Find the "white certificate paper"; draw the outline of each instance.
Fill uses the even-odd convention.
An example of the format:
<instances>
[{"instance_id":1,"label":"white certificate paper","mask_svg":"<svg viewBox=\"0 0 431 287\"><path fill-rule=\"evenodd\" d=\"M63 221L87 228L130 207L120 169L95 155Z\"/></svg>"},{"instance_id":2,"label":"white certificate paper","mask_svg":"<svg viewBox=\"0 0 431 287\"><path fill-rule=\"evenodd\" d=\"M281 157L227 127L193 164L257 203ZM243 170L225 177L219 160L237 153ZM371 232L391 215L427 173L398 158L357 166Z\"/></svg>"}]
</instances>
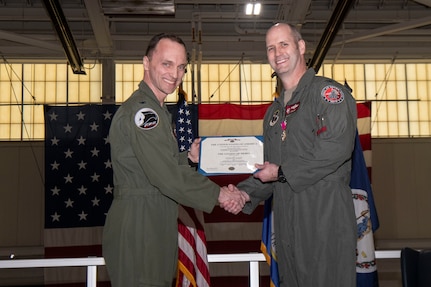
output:
<instances>
[{"instance_id":1,"label":"white certificate paper","mask_svg":"<svg viewBox=\"0 0 431 287\"><path fill-rule=\"evenodd\" d=\"M252 173L256 171L255 163L263 164L263 144L262 137L252 136L240 136L238 137L230 136L228 137L202 137L200 145L200 149L199 172L205 175L237 174Z\"/></svg>"}]
</instances>

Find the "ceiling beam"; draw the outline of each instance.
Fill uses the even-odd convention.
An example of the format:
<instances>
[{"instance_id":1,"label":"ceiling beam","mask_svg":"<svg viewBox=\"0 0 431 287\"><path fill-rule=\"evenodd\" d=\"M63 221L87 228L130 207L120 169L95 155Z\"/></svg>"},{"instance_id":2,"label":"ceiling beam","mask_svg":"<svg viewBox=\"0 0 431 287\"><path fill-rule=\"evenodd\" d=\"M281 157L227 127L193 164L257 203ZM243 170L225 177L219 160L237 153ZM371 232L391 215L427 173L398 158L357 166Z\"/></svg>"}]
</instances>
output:
<instances>
[{"instance_id":1,"label":"ceiling beam","mask_svg":"<svg viewBox=\"0 0 431 287\"><path fill-rule=\"evenodd\" d=\"M360 41L376 37L394 33L398 32L428 25L431 25L431 16L427 17L415 20L408 21L386 26L372 30L362 32L346 38L340 41L333 43L334 46L339 45Z\"/></svg>"},{"instance_id":2,"label":"ceiling beam","mask_svg":"<svg viewBox=\"0 0 431 287\"><path fill-rule=\"evenodd\" d=\"M84 0L85 4L91 24L95 37L99 52L103 56L112 56L113 52L113 43L109 29L108 23L105 16L101 5L100 0Z\"/></svg>"},{"instance_id":3,"label":"ceiling beam","mask_svg":"<svg viewBox=\"0 0 431 287\"><path fill-rule=\"evenodd\" d=\"M45 41L43 41L37 40L28 36L24 36L14 33L8 32L1 30L0 31L0 39L8 40L9 41L18 43L34 47L38 47L60 52L64 50L58 45L52 44Z\"/></svg>"},{"instance_id":4,"label":"ceiling beam","mask_svg":"<svg viewBox=\"0 0 431 287\"><path fill-rule=\"evenodd\" d=\"M418 3L426 6L431 7L431 0L413 0Z\"/></svg>"}]
</instances>

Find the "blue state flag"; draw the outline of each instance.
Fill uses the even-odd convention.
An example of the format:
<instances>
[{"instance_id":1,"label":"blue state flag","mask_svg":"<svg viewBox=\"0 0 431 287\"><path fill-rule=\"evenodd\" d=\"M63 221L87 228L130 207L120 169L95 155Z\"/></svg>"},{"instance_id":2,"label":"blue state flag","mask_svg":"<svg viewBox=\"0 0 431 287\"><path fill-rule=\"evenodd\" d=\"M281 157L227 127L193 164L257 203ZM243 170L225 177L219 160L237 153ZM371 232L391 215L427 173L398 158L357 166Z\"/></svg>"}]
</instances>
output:
<instances>
[{"instance_id":1,"label":"blue state flag","mask_svg":"<svg viewBox=\"0 0 431 287\"><path fill-rule=\"evenodd\" d=\"M357 287L379 287L378 280L373 233L379 227L379 223L372 193L371 185L358 133L356 134L355 147L352 156L352 165L350 186L352 191L352 196L354 203L358 230L357 234L358 238L357 245L357 260L356 264L357 278Z\"/></svg>"},{"instance_id":2,"label":"blue state flag","mask_svg":"<svg viewBox=\"0 0 431 287\"><path fill-rule=\"evenodd\" d=\"M263 253L270 268L270 287L279 287L279 279L278 266L276 254L275 237L274 230L273 215L272 204L273 200L273 196L272 196L266 200L264 204L264 214L262 230L262 235L261 250Z\"/></svg>"}]
</instances>

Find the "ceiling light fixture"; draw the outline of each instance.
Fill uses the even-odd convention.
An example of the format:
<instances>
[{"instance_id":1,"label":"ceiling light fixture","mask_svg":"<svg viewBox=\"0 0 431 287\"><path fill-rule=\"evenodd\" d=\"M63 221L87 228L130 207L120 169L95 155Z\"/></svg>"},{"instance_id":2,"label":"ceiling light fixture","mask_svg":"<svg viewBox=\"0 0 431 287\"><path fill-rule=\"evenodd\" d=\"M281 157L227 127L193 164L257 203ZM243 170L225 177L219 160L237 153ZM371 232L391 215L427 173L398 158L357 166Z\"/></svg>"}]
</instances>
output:
<instances>
[{"instance_id":1,"label":"ceiling light fixture","mask_svg":"<svg viewBox=\"0 0 431 287\"><path fill-rule=\"evenodd\" d=\"M261 9L261 3L257 2L251 2L246 4L245 13L247 15L260 15Z\"/></svg>"},{"instance_id":2,"label":"ceiling light fixture","mask_svg":"<svg viewBox=\"0 0 431 287\"><path fill-rule=\"evenodd\" d=\"M83 64L82 59L80 55L72 34L69 27L60 4L58 0L43 0L44 4L54 26L58 36L61 42L69 63L71 67L74 74L86 74Z\"/></svg>"}]
</instances>

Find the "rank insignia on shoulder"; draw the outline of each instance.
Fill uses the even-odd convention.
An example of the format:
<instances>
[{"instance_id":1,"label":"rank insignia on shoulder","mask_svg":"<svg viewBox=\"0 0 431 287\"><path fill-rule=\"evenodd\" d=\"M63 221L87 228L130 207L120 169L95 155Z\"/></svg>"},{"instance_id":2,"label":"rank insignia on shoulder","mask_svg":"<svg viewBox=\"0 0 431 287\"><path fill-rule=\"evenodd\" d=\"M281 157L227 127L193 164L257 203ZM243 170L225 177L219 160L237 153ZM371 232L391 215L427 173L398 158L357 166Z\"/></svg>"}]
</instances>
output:
<instances>
[{"instance_id":1,"label":"rank insignia on shoulder","mask_svg":"<svg viewBox=\"0 0 431 287\"><path fill-rule=\"evenodd\" d=\"M334 86L330 85L328 85L323 88L321 92L321 95L324 100L329 103L336 104L340 103L344 101L344 94L342 90Z\"/></svg>"},{"instance_id":2,"label":"rank insignia on shoulder","mask_svg":"<svg viewBox=\"0 0 431 287\"><path fill-rule=\"evenodd\" d=\"M158 125L159 121L159 117L157 113L153 110L149 108L141 108L135 115L135 123L137 127L143 130L149 130L154 128Z\"/></svg>"}]
</instances>

